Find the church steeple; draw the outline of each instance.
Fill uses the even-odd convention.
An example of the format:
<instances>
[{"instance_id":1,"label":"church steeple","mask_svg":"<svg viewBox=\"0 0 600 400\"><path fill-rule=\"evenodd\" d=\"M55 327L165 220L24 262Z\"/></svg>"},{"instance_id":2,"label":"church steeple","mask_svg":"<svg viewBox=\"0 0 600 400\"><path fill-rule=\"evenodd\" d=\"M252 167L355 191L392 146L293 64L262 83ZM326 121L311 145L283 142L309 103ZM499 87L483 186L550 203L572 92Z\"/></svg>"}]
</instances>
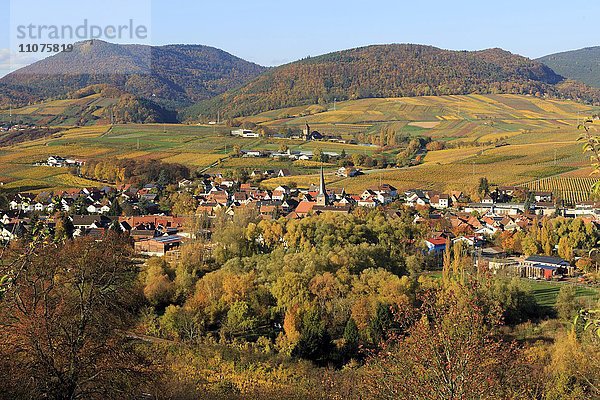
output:
<instances>
[{"instance_id":1,"label":"church steeple","mask_svg":"<svg viewBox=\"0 0 600 400\"><path fill-rule=\"evenodd\" d=\"M329 204L329 201L326 189L324 175L324 171L322 166L321 168L320 174L320 178L319 191L317 197L317 205L320 206L325 206Z\"/></svg>"}]
</instances>

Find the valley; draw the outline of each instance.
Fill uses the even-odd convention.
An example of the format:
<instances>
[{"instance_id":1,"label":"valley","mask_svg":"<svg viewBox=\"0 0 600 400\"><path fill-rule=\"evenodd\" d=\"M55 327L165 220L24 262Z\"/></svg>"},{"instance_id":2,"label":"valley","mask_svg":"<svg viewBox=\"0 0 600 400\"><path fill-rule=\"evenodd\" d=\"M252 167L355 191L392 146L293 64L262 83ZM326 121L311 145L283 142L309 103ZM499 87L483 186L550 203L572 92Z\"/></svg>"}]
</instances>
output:
<instances>
[{"instance_id":1,"label":"valley","mask_svg":"<svg viewBox=\"0 0 600 400\"><path fill-rule=\"evenodd\" d=\"M385 2L358 5L351 2L186 2L75 2L29 6L13 1L0 15L10 34L0 40L0 373L3 378L0 400L42 399L247 400L383 400L387 399L544 400L600 399L600 46L584 28L600 10L598 4L571 4L560 9L550 4L509 3ZM54 36L68 43L62 52Z\"/></svg>"},{"instance_id":2,"label":"valley","mask_svg":"<svg viewBox=\"0 0 600 400\"><path fill-rule=\"evenodd\" d=\"M354 138L356 143L376 142L392 133L404 137L423 137L444 143L445 149L428 151L420 164L406 168L385 168L361 167L367 173L350 178L336 176L336 161L324 164L328 183L333 187L344 188L349 192L358 191L376 181L383 180L403 190L417 187L435 190L472 190L482 176L497 185L525 184L551 191L558 191L562 198L571 202L588 200L584 194L594 181L590 176L589 160L582 152L577 125L586 116L596 113L596 108L572 101L552 100L516 95L468 95L455 96L367 99L338 102L327 107L303 106L271 111L239 119L237 123L263 127L273 134L256 138L240 138L229 135L232 128L222 125L150 124L100 125L68 128L55 136L4 148L0 153L0 181L5 181L5 188L13 190L40 190L62 188L92 183L62 170L49 172L47 167L33 167L32 160L43 159L54 154L82 159L120 158L155 159L168 163L179 163L199 171L215 172L290 169L291 176L264 180L261 185L271 189L281 184L295 184L303 188L317 182L320 162L284 160L267 157L229 157L236 147L243 151L276 151L283 146L293 151L324 151L384 158L392 162L403 146L348 144ZM60 100L13 110L13 118L29 118L39 121L45 116L63 114L80 102L98 101L94 95L88 100ZM336 135L346 142L308 141L281 138L276 132L298 132L306 125L324 134Z\"/></svg>"}]
</instances>

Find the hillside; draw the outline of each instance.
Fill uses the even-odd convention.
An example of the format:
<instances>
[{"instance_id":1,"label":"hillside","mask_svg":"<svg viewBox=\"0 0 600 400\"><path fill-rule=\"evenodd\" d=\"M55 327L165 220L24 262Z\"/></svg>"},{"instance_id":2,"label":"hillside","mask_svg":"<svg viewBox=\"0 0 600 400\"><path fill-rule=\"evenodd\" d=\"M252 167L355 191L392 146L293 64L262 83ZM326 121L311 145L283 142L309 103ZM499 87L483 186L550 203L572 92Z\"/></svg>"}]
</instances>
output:
<instances>
[{"instance_id":1,"label":"hillside","mask_svg":"<svg viewBox=\"0 0 600 400\"><path fill-rule=\"evenodd\" d=\"M595 114L600 109L575 102L518 95L471 95L467 96L431 96L384 99L363 99L337 103L336 110L313 113L310 106L268 112L245 120L277 132L283 129L297 131L307 123L320 132L371 145L269 138L264 137L244 139L230 135L231 128L224 125L153 124L80 127L68 130L54 137L24 142L0 149L0 181L6 182L5 189L36 190L72 186L71 179L65 172L31 165L32 160L38 160L54 154L86 160L134 159L139 160L156 159L166 163L181 163L193 170L226 173L244 168L248 171L290 169L292 176L264 182L265 187L273 188L283 183L307 187L312 183L318 183L318 163L257 157L242 158L228 157L236 145L245 150L277 151L284 143L290 150L312 152L319 150L380 159L394 160L409 138L421 137L444 143L446 149L428 151L421 165L408 168L387 168L353 178L341 178L334 175L335 165L326 164L326 177L331 186L358 193L382 179L402 190L418 187L440 190L469 190L477 185L480 177L486 176L491 183L502 185L523 184L559 192L567 201L586 200L582 193L590 179L589 157L582 153L577 126L578 116ZM600 132L600 124L594 124L593 131Z\"/></svg>"},{"instance_id":2,"label":"hillside","mask_svg":"<svg viewBox=\"0 0 600 400\"><path fill-rule=\"evenodd\" d=\"M588 101L594 101L600 98L599 91L590 89L580 84L569 82L542 63L498 49L492 49L473 52L444 50L429 46L406 44L370 46L337 52L301 60L268 71L242 87L196 105L187 110L186 116L192 120L199 115L216 114L218 110L223 115L231 117L254 114L270 110L301 105L332 103L335 98L339 101L366 98L466 94L504 93L541 95L545 94Z\"/></svg>"},{"instance_id":3,"label":"hillside","mask_svg":"<svg viewBox=\"0 0 600 400\"><path fill-rule=\"evenodd\" d=\"M40 97L38 95L37 97L32 89L24 86L2 83L0 80L0 109L18 106L34 101Z\"/></svg>"},{"instance_id":4,"label":"hillside","mask_svg":"<svg viewBox=\"0 0 600 400\"><path fill-rule=\"evenodd\" d=\"M1 79L0 84L26 87L37 100L64 96L66 93L95 84L109 84L139 97L149 98L173 109L209 98L241 85L263 72L265 68L243 60L216 48L198 45L171 45L156 47L140 45L119 45L96 40L77 43L73 52L59 53L14 72ZM32 98L21 100L21 105L27 104Z\"/></svg>"},{"instance_id":5,"label":"hillside","mask_svg":"<svg viewBox=\"0 0 600 400\"><path fill-rule=\"evenodd\" d=\"M600 46L599 46L547 55L537 60L547 65L560 74L568 78L580 81L594 87L600 88Z\"/></svg>"},{"instance_id":6,"label":"hillside","mask_svg":"<svg viewBox=\"0 0 600 400\"><path fill-rule=\"evenodd\" d=\"M64 99L47 101L13 109L0 111L0 122L13 122L26 123L41 126L81 126L99 124L109 124L111 120L115 123L142 123L175 122L176 118L175 113L167 110L150 100L134 96L117 88L106 85L93 85L67 94Z\"/></svg>"}]
</instances>

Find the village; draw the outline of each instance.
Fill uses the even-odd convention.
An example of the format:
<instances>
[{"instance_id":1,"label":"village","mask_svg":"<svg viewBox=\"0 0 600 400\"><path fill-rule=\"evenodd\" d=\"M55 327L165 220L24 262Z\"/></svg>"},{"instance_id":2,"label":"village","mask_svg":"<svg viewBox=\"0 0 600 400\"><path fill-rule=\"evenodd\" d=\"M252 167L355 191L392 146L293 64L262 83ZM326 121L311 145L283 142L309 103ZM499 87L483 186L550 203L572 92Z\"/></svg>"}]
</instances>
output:
<instances>
[{"instance_id":1,"label":"village","mask_svg":"<svg viewBox=\"0 0 600 400\"><path fill-rule=\"evenodd\" d=\"M431 235L423 242L423 250L428 258L428 269L441 269L443 255L447 247L459 242L467 245L476 267L489 269L493 273L502 273L535 279L551 279L574 278L578 273L573 263L558 257L536 254L525 257L521 254L511 254L497 245L499 236L529 230L544 217L559 216L579 219L596 227L600 222L600 204L589 202L567 207L557 204L551 192L532 192L520 187L495 187L477 202L472 202L468 196L458 190L447 193L417 189L402 191L387 183L365 188L362 193L348 193L343 189L326 187L324 172L321 168L319 183L306 188L298 188L281 185L272 190L261 189L258 185L227 179L221 174L206 174L199 180L183 179L169 186L173 193L186 199L186 213L167 201L167 189L156 184L106 186L94 188L73 189L35 194L17 193L9 202L6 210L0 210L0 242L6 243L29 234L34 220L41 222L50 230L55 229L57 212L68 217L71 223L73 236L90 236L100 241L109 229L116 230L130 236L138 253L145 256L164 256L168 259L178 259L179 247L192 237L188 222L195 217L215 218L219 214L230 216L241 210L251 210L263 219L300 219L325 213L350 214L353 210L382 208L391 218L401 209L410 209L414 218L412 223L426 226ZM74 161L55 156L49 158L48 165L69 167ZM252 171L257 176L289 176L289 170L270 171ZM354 168L341 167L335 173L344 177L357 172Z\"/></svg>"}]
</instances>

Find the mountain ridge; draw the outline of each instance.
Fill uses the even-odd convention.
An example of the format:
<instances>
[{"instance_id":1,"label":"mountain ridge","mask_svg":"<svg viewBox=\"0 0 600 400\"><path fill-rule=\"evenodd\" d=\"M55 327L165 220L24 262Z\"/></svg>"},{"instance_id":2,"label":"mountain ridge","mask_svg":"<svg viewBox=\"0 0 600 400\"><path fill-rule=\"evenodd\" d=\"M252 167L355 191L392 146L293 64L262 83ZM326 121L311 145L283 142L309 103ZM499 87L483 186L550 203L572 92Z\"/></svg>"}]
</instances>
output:
<instances>
[{"instance_id":1,"label":"mountain ridge","mask_svg":"<svg viewBox=\"0 0 600 400\"><path fill-rule=\"evenodd\" d=\"M452 95L476 93L485 94L504 93L562 97L591 102L600 101L600 92L568 80L540 62L497 48L475 51L460 51L440 49L432 46L409 44L391 44L360 47L307 58L268 70L239 88L233 89L212 99L202 101L186 110L185 117L192 120L201 115L220 113L229 117L249 115L271 110L302 105L331 103L335 100L346 100L375 97L400 97L430 95Z\"/></svg>"},{"instance_id":2,"label":"mountain ridge","mask_svg":"<svg viewBox=\"0 0 600 400\"><path fill-rule=\"evenodd\" d=\"M571 79L577 80L600 89L600 46L592 46L579 49L560 52L548 55L537 59L550 67L562 75Z\"/></svg>"},{"instance_id":3,"label":"mountain ridge","mask_svg":"<svg viewBox=\"0 0 600 400\"><path fill-rule=\"evenodd\" d=\"M62 52L49 57L7 75L0 79L0 83L8 87L27 87L33 92L26 102L64 96L70 92L96 84L109 84L139 97L150 99L174 110L214 96L240 85L262 73L267 68L257 64L249 62L217 48L201 45L177 45L151 46L134 44L120 45L97 40L76 43L73 52Z\"/></svg>"}]
</instances>

